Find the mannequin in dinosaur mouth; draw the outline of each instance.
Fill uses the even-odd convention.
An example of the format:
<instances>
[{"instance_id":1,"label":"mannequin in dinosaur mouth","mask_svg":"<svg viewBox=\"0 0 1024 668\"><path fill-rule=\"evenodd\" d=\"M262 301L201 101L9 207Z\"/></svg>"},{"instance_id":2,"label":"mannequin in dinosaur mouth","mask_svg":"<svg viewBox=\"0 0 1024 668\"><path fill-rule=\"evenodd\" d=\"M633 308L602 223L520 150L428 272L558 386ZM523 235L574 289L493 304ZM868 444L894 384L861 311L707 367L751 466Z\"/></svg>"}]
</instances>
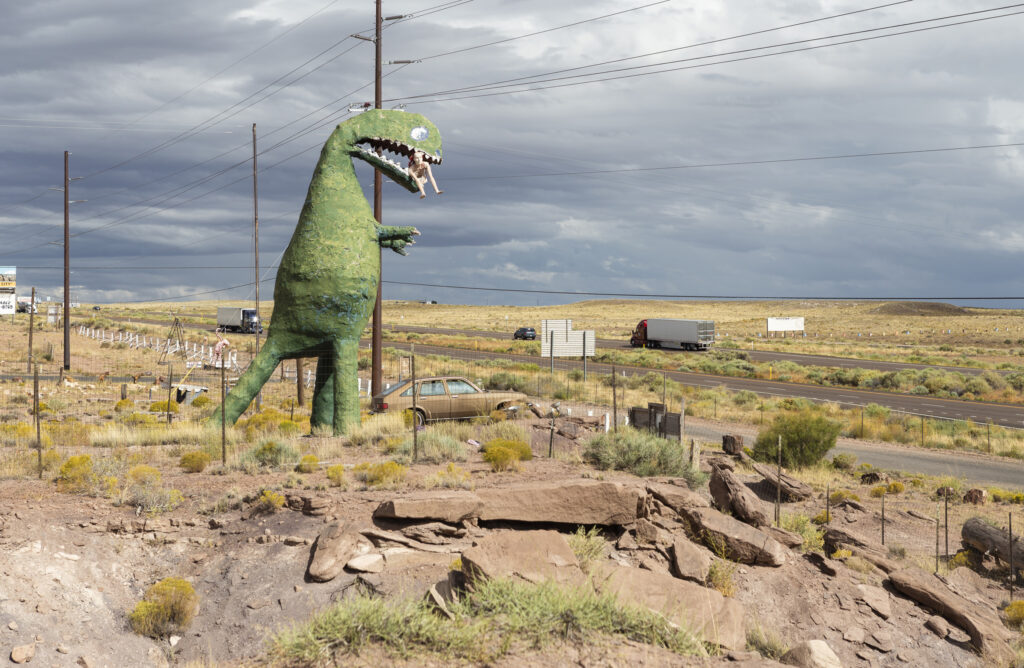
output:
<instances>
[{"instance_id":1,"label":"mannequin in dinosaur mouth","mask_svg":"<svg viewBox=\"0 0 1024 668\"><path fill-rule=\"evenodd\" d=\"M421 199L426 197L424 189L424 183L428 180L438 195L443 194L442 190L438 189L429 164L424 158L424 153L421 151L414 151L409 161L408 172L416 182L419 189Z\"/></svg>"}]
</instances>

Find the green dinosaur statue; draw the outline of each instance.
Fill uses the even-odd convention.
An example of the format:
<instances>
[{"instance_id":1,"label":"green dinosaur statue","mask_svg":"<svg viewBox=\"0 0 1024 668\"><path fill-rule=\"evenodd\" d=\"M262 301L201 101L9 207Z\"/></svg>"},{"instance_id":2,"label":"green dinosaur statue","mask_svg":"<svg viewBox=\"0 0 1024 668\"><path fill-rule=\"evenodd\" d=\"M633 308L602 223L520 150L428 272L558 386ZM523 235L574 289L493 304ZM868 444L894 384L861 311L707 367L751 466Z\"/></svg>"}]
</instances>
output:
<instances>
[{"instance_id":1,"label":"green dinosaur statue","mask_svg":"<svg viewBox=\"0 0 1024 668\"><path fill-rule=\"evenodd\" d=\"M351 157L365 161L411 192L421 191L416 175L386 156L385 150L411 159L418 150L427 164L441 164L441 137L435 126L422 115L392 110L370 110L337 126L325 144L311 181L297 226L279 265L274 292L274 309L265 344L211 420L219 425L222 419L233 425L249 405L283 359L318 357L311 421L312 427L332 425L334 435L341 435L359 422L357 363L358 342L372 312L376 299L380 268L380 248L389 248L403 255L418 231L415 227L381 226L376 222L358 182Z\"/></svg>"}]
</instances>

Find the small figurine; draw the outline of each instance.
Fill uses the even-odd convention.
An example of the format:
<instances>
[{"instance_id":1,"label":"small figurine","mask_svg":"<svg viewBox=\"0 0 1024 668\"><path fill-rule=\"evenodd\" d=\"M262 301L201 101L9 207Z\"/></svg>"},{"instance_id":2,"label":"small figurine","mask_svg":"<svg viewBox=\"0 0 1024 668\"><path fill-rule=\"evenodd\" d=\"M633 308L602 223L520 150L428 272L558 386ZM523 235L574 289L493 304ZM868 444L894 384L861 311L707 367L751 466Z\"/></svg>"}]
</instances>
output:
<instances>
[{"instance_id":1,"label":"small figurine","mask_svg":"<svg viewBox=\"0 0 1024 668\"><path fill-rule=\"evenodd\" d=\"M410 159L407 171L413 178L418 186L421 199L426 197L423 186L428 178L437 195L443 194L443 191L439 190L432 173L429 163L424 160L424 155L422 151L414 151Z\"/></svg>"}]
</instances>

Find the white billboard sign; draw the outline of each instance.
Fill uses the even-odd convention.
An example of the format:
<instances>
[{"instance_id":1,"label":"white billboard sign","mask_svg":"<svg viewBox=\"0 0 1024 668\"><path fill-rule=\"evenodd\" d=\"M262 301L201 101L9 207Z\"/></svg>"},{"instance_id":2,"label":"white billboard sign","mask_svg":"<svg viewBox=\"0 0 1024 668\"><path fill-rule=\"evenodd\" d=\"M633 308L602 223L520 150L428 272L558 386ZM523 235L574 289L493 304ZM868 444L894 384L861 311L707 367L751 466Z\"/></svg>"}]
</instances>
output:
<instances>
[{"instance_id":1,"label":"white billboard sign","mask_svg":"<svg viewBox=\"0 0 1024 668\"><path fill-rule=\"evenodd\" d=\"M804 331L804 317L769 317L767 320L767 332Z\"/></svg>"},{"instance_id":2,"label":"white billboard sign","mask_svg":"<svg viewBox=\"0 0 1024 668\"><path fill-rule=\"evenodd\" d=\"M572 331L572 320L543 320L540 334L542 350L541 348L541 357L552 357L552 343L554 357L569 357L594 356L596 338L594 330Z\"/></svg>"},{"instance_id":3,"label":"white billboard sign","mask_svg":"<svg viewBox=\"0 0 1024 668\"><path fill-rule=\"evenodd\" d=\"M16 267L8 266L0 266L0 315L7 315L16 313Z\"/></svg>"}]
</instances>

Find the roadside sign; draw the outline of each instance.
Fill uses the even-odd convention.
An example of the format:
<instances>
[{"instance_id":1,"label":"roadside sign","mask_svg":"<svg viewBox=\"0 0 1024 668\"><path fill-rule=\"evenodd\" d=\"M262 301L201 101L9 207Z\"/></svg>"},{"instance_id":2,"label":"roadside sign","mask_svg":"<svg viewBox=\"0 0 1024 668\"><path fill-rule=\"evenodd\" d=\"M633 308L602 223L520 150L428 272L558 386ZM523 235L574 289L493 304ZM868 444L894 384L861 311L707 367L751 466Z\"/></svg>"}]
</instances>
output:
<instances>
[{"instance_id":1,"label":"roadside sign","mask_svg":"<svg viewBox=\"0 0 1024 668\"><path fill-rule=\"evenodd\" d=\"M2 266L0 269L0 315L9 315L16 313L16 267L10 266Z\"/></svg>"}]
</instances>

